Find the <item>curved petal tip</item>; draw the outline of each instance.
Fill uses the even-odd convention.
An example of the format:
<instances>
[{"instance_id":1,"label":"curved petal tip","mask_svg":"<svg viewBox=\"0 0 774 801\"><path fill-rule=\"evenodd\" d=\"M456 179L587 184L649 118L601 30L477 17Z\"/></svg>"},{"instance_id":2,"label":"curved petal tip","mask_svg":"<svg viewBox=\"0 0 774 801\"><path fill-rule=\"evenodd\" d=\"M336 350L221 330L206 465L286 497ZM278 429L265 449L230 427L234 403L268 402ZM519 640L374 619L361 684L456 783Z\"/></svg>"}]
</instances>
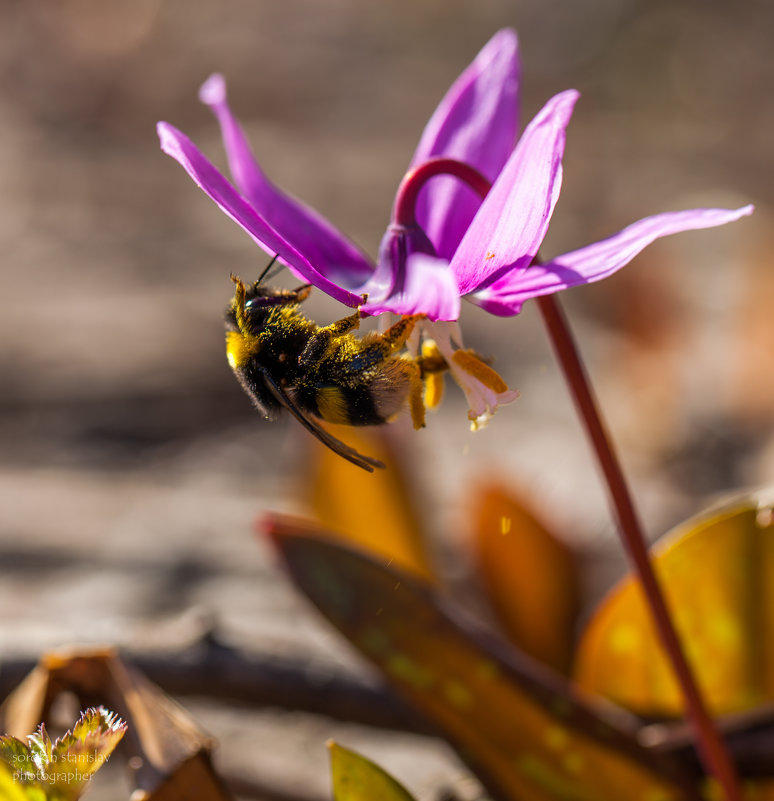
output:
<instances>
[{"instance_id":1,"label":"curved petal tip","mask_svg":"<svg viewBox=\"0 0 774 801\"><path fill-rule=\"evenodd\" d=\"M156 127L157 133L162 151L176 158L180 151L178 138L182 135L174 126L164 121L158 121Z\"/></svg>"},{"instance_id":2,"label":"curved petal tip","mask_svg":"<svg viewBox=\"0 0 774 801\"><path fill-rule=\"evenodd\" d=\"M498 53L514 57L518 54L519 42L516 30L510 27L501 29L493 35L489 41L482 50L480 54Z\"/></svg>"},{"instance_id":3,"label":"curved petal tip","mask_svg":"<svg viewBox=\"0 0 774 801\"><path fill-rule=\"evenodd\" d=\"M220 104L226 102L226 83L224 78L220 73L215 73L208 78L202 85L199 90L199 100L206 105L210 106Z\"/></svg>"}]
</instances>

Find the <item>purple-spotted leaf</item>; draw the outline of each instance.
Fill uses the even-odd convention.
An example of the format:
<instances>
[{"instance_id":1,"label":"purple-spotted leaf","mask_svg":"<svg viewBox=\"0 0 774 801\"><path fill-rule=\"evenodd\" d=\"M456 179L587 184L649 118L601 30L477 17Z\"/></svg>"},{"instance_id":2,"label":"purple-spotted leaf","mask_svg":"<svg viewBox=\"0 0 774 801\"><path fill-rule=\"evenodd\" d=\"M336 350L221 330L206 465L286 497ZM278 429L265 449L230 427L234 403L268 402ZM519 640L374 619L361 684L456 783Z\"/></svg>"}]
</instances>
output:
<instances>
[{"instance_id":1,"label":"purple-spotted leaf","mask_svg":"<svg viewBox=\"0 0 774 801\"><path fill-rule=\"evenodd\" d=\"M634 735L636 725L628 716L614 717L609 709L597 708L581 700L551 671L458 618L426 582L387 566L323 533L319 527L289 518L269 517L262 525L275 543L295 583L323 613L382 673L395 690L439 729L474 770L494 799L529 801L635 801L695 799L699 796L692 781L684 778L675 762L659 757L639 745Z\"/></svg>"},{"instance_id":2,"label":"purple-spotted leaf","mask_svg":"<svg viewBox=\"0 0 774 801\"><path fill-rule=\"evenodd\" d=\"M720 714L743 711L774 699L774 645L770 634L774 629L774 498L771 491L738 499L718 509L699 515L678 526L653 549L656 571L698 683L713 713ZM615 587L596 612L582 638L577 655L575 677L582 687L647 716L679 716L683 708L681 694L652 625L638 584L629 576Z\"/></svg>"},{"instance_id":3,"label":"purple-spotted leaf","mask_svg":"<svg viewBox=\"0 0 774 801\"><path fill-rule=\"evenodd\" d=\"M403 786L376 764L362 756L333 742L329 743L334 801L416 801L413 797Z\"/></svg>"},{"instance_id":4,"label":"purple-spotted leaf","mask_svg":"<svg viewBox=\"0 0 774 801\"><path fill-rule=\"evenodd\" d=\"M476 556L485 592L506 634L520 649L544 663L564 673L568 671L571 659L572 637L577 608L578 585L575 562L569 549L534 516L525 503L496 483L481 488L474 498L473 550Z\"/></svg>"}]
</instances>

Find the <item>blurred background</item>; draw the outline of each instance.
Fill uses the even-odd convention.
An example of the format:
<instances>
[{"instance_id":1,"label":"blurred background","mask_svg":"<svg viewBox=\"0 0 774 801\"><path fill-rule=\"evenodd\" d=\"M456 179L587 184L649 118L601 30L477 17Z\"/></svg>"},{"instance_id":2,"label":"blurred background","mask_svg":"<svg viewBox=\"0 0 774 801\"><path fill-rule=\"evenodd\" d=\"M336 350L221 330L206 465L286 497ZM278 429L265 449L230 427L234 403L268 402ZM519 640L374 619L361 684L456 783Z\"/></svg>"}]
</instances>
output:
<instances>
[{"instance_id":1,"label":"blurred background","mask_svg":"<svg viewBox=\"0 0 774 801\"><path fill-rule=\"evenodd\" d=\"M261 509L303 510L301 472L310 438L293 423L268 424L259 419L231 375L224 357L222 312L232 293L229 272L255 277L268 260L159 149L154 126L162 118L183 129L217 164L224 165L217 125L197 99L198 86L215 70L226 75L232 102L269 177L322 212L374 256L400 179L430 114L450 84L497 29L513 25L520 35L523 66L522 127L555 92L574 86L583 93L568 133L563 191L544 250L547 256L585 245L649 214L682 207L757 205L756 215L721 229L685 234L654 244L616 277L562 296L652 536L658 536L722 491L769 482L774 474L774 354L771 156L774 6L769 0L682 2L671 0L380 0L113 0L0 0L0 648L0 659L82 642L114 643L130 648L176 647L212 621L227 640L249 649L360 667L293 594L250 528ZM440 553L450 562L466 527L468 490L491 473L510 477L588 557L589 589L597 597L623 569L612 535L605 499L534 307L501 321L464 308L466 344L494 358L497 369L522 395L481 433L469 433L461 392L450 386L444 406L418 435L395 426L415 468L413 479ZM277 713L253 714L201 704L197 714L221 741L220 764L285 782L289 768L298 793L327 793L326 721ZM458 767L442 746L386 737L370 750L358 731L357 745L425 795ZM309 313L322 324L341 316L342 308L316 297ZM257 747L248 753L234 745L247 730ZM299 770L298 750L310 755Z\"/></svg>"}]
</instances>

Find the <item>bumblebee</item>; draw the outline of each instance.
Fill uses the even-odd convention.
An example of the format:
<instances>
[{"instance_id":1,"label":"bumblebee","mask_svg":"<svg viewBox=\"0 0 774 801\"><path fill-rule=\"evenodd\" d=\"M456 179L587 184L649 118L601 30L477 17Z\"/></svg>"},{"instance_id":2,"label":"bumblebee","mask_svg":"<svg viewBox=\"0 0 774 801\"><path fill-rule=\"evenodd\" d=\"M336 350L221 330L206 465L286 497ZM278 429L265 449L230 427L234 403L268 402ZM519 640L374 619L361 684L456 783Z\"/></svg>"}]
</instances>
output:
<instances>
[{"instance_id":1,"label":"bumblebee","mask_svg":"<svg viewBox=\"0 0 774 801\"><path fill-rule=\"evenodd\" d=\"M290 412L311 434L342 457L368 471L385 466L379 461L359 453L327 432L318 421L358 426L384 424L408 405L415 428L424 427L423 377L425 372L439 372L446 368L445 362L422 365L421 359L399 354L422 315L405 316L383 333L371 332L359 339L352 333L360 326L360 311L326 326L320 327L301 313L299 306L310 294L311 286L305 285L291 291L263 286L260 279L249 287L232 275L237 290L226 312L226 341L228 361L242 387L265 418L274 419L283 408Z\"/></svg>"}]
</instances>

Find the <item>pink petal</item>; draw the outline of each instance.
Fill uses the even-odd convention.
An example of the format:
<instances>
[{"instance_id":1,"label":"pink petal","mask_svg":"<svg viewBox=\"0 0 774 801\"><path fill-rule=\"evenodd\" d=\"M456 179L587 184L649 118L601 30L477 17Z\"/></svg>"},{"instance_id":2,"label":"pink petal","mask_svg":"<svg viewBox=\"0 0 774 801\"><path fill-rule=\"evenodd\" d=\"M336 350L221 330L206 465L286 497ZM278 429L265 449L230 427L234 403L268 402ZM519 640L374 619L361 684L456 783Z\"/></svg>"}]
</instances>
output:
<instances>
[{"instance_id":1,"label":"pink petal","mask_svg":"<svg viewBox=\"0 0 774 801\"><path fill-rule=\"evenodd\" d=\"M495 315L506 316L517 314L525 300L605 278L629 263L639 252L656 239L679 232L719 226L753 213L753 206L749 205L735 210L715 209L698 209L663 213L640 220L611 237L559 257L543 265L534 265L525 270L512 272L470 297L473 302Z\"/></svg>"},{"instance_id":2,"label":"pink petal","mask_svg":"<svg viewBox=\"0 0 774 801\"><path fill-rule=\"evenodd\" d=\"M446 261L418 251L408 256L405 269L405 277L399 290L385 297L378 297L379 286L370 287L372 298L362 306L361 310L373 315L389 312L403 315L410 314L425 314L430 321L447 320L457 320L460 312L460 300L456 285ZM361 288L363 292L369 293L369 284Z\"/></svg>"},{"instance_id":3,"label":"pink petal","mask_svg":"<svg viewBox=\"0 0 774 801\"><path fill-rule=\"evenodd\" d=\"M451 268L457 279L461 294L468 294L478 289L484 282L495 278L506 271L518 270L531 264L546 233L552 213L560 192L566 128L579 93L569 89L551 99L528 126L517 146L480 208L451 261Z\"/></svg>"},{"instance_id":4,"label":"pink petal","mask_svg":"<svg viewBox=\"0 0 774 801\"><path fill-rule=\"evenodd\" d=\"M304 256L289 243L258 214L187 137L168 123L160 122L157 127L162 150L179 162L198 186L230 217L235 221L270 255L276 254L301 279L307 281L346 305L357 306L361 300L360 296L339 287L315 269Z\"/></svg>"},{"instance_id":5,"label":"pink petal","mask_svg":"<svg viewBox=\"0 0 774 801\"><path fill-rule=\"evenodd\" d=\"M514 30L504 29L495 35L451 87L427 124L411 163L412 167L432 157L443 156L455 158L476 168L493 182L512 151L516 141L520 68L518 54L518 41ZM450 259L480 205L480 198L457 179L437 176L421 193L417 205L417 220L424 229L441 257Z\"/></svg>"},{"instance_id":6,"label":"pink petal","mask_svg":"<svg viewBox=\"0 0 774 801\"><path fill-rule=\"evenodd\" d=\"M243 130L228 106L225 81L221 75L215 74L209 78L201 88L199 94L201 101L210 107L219 122L232 176L236 185L258 214L288 241L292 243L320 272L333 280L352 286L367 280L373 269L371 262L356 246L316 211L284 193L268 180L255 159Z\"/></svg>"}]
</instances>

